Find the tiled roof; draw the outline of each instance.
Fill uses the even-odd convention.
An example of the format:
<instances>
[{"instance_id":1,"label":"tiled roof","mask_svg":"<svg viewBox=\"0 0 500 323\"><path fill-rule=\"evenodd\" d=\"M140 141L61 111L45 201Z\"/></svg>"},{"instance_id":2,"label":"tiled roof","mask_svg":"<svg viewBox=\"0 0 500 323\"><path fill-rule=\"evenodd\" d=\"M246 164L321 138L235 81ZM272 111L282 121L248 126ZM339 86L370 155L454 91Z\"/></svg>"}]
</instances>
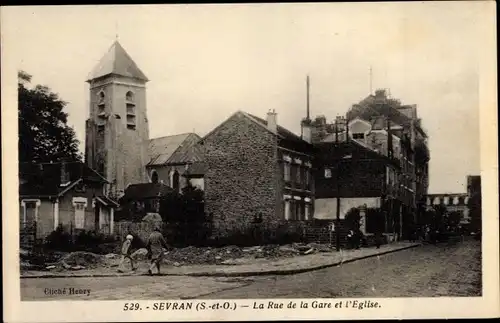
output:
<instances>
[{"instance_id":1,"label":"tiled roof","mask_svg":"<svg viewBox=\"0 0 500 323\"><path fill-rule=\"evenodd\" d=\"M121 199L122 201L137 200L152 198L166 195L169 193L174 192L174 190L168 186L162 183L141 183L139 184L132 184L128 186L125 190L124 195Z\"/></svg>"},{"instance_id":2,"label":"tiled roof","mask_svg":"<svg viewBox=\"0 0 500 323\"><path fill-rule=\"evenodd\" d=\"M19 196L59 196L68 186L61 186L61 180L62 162L57 163L19 163L19 176L22 181L19 187ZM69 183L73 183L81 179L89 181L105 183L106 179L83 163L79 162L65 162L65 168L69 178Z\"/></svg>"},{"instance_id":3,"label":"tiled roof","mask_svg":"<svg viewBox=\"0 0 500 323\"><path fill-rule=\"evenodd\" d=\"M149 143L149 152L150 160L147 166L163 165L171 163L180 163L198 161L202 161L202 154L199 148L195 144L201 139L197 134L191 133L181 134L151 139Z\"/></svg>"},{"instance_id":4,"label":"tiled roof","mask_svg":"<svg viewBox=\"0 0 500 323\"><path fill-rule=\"evenodd\" d=\"M144 73L139 68L129 55L124 49L118 41L115 41L106 54L102 58L89 75L88 79L89 81L95 79L112 74L134 78L146 81L148 80Z\"/></svg>"}]
</instances>

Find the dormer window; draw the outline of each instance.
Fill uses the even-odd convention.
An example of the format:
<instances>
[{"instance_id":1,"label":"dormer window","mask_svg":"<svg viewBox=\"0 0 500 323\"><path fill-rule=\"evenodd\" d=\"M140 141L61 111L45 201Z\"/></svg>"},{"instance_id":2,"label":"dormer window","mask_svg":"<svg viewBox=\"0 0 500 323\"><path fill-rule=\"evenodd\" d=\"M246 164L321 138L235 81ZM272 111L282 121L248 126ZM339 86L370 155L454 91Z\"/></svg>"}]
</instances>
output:
<instances>
[{"instance_id":1,"label":"dormer window","mask_svg":"<svg viewBox=\"0 0 500 323\"><path fill-rule=\"evenodd\" d=\"M364 133L353 133L353 139L364 140L365 136Z\"/></svg>"},{"instance_id":2,"label":"dormer window","mask_svg":"<svg viewBox=\"0 0 500 323\"><path fill-rule=\"evenodd\" d=\"M136 128L136 110L135 112L136 107L134 101L134 96L133 92L129 91L126 94L126 104L127 124L127 128L133 130L137 129Z\"/></svg>"}]
</instances>

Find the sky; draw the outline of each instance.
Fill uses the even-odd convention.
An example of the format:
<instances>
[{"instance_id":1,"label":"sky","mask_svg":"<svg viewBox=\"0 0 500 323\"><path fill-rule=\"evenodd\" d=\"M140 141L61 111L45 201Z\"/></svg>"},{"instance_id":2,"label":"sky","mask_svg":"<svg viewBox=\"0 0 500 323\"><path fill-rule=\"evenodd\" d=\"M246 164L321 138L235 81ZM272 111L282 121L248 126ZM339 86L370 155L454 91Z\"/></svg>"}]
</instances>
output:
<instances>
[{"instance_id":1,"label":"sky","mask_svg":"<svg viewBox=\"0 0 500 323\"><path fill-rule=\"evenodd\" d=\"M306 75L311 76L310 103L312 115L324 115L331 121L338 115L345 114L351 105L361 100L370 93L370 66L372 70L372 89L389 88L392 96L407 104L416 104L424 127L428 134L431 155L429 193L466 192L466 175L479 173L479 79L480 15L482 7L471 3L437 2L439 3L362 3L211 5L10 7L2 9L2 39L11 39L9 51L16 60L17 67L33 75L32 83L46 85L68 102L69 124L75 128L83 152L89 97L87 76L118 36L118 40L150 80L147 86L147 106L151 138L193 131L203 136L236 111L241 110L264 117L269 109L276 109L279 124L299 134L301 118L305 115L306 99Z\"/></svg>"}]
</instances>

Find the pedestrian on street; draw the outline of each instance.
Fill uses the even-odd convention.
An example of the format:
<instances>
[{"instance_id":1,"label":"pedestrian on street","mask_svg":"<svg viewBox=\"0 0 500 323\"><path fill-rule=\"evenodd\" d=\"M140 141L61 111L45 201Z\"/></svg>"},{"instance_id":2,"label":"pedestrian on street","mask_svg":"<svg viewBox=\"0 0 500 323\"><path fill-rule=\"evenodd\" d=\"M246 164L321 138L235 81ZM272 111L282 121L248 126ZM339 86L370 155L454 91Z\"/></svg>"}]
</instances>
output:
<instances>
[{"instance_id":1,"label":"pedestrian on street","mask_svg":"<svg viewBox=\"0 0 500 323\"><path fill-rule=\"evenodd\" d=\"M375 244L377 249L380 249L382 237L381 238L382 234L380 231L377 231L375 234Z\"/></svg>"},{"instance_id":2,"label":"pedestrian on street","mask_svg":"<svg viewBox=\"0 0 500 323\"><path fill-rule=\"evenodd\" d=\"M148 274L152 275L152 272L155 266L157 269L157 273L160 274L160 266L164 256L164 248L168 250L168 246L162 234L159 226L157 225L154 230L150 235L148 239L147 245L148 255L151 259L151 265L148 270Z\"/></svg>"},{"instance_id":3,"label":"pedestrian on street","mask_svg":"<svg viewBox=\"0 0 500 323\"><path fill-rule=\"evenodd\" d=\"M135 265L135 263L132 257L131 256L131 249L132 251L131 244L132 244L133 236L129 234L130 235L127 235L125 240L122 246L121 255L121 260L118 269L119 272L124 272L124 270L123 266L126 259L129 259L131 264L132 271L134 271L137 269Z\"/></svg>"},{"instance_id":4,"label":"pedestrian on street","mask_svg":"<svg viewBox=\"0 0 500 323\"><path fill-rule=\"evenodd\" d=\"M353 230L349 230L347 237L348 243L350 249L354 249L354 234Z\"/></svg>"}]
</instances>

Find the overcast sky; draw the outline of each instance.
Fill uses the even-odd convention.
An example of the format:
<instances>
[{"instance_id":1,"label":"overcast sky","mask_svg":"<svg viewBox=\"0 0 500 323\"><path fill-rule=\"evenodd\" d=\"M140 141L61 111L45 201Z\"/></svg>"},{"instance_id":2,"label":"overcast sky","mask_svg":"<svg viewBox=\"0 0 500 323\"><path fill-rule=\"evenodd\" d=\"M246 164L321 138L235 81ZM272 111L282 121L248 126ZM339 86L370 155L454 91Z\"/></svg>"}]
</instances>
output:
<instances>
[{"instance_id":1,"label":"overcast sky","mask_svg":"<svg viewBox=\"0 0 500 323\"><path fill-rule=\"evenodd\" d=\"M430 193L449 192L465 192L465 179L468 174L479 174L478 53L481 38L477 22L482 8L471 3L456 3L443 2L437 3L293 4L255 5L205 5L37 7L4 8L2 27L4 35L16 40L8 50L16 54L20 68L33 75L33 83L47 85L68 103L69 119L83 145L85 137L84 122L88 114L88 86L85 81L88 74L110 47L118 33L120 42L150 80L147 90L147 104L151 137L194 131L203 136L237 110L242 110L264 117L269 108L278 112L278 123L300 134L299 122L305 113L306 92L305 79L308 73L311 79L311 111L313 115L323 114L331 120L368 95L370 90L369 67L373 67L373 88L390 88L391 95L406 104L418 104L418 112L428 133L431 153L430 172Z\"/></svg>"}]
</instances>

